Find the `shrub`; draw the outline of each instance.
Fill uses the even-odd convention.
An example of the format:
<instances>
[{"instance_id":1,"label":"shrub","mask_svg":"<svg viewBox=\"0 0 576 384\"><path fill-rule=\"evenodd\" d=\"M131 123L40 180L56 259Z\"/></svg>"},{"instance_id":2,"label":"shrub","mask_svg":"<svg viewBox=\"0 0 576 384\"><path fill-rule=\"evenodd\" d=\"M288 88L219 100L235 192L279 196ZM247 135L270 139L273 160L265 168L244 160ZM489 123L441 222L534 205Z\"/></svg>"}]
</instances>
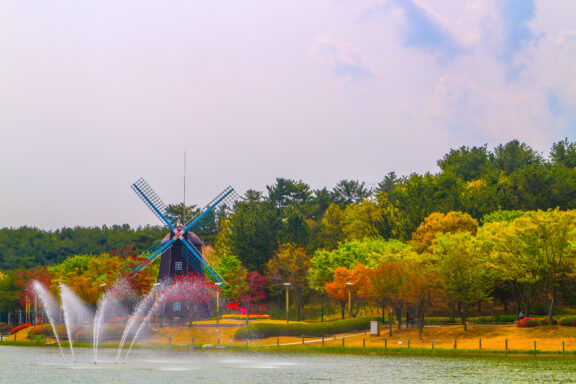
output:
<instances>
[{"instance_id":1,"label":"shrub","mask_svg":"<svg viewBox=\"0 0 576 384\"><path fill-rule=\"evenodd\" d=\"M342 333L367 330L370 326L370 319L351 319L328 322L307 324L303 323L281 324L260 323L247 325L242 327L236 331L235 338L239 340L254 339L261 339L269 337L289 336L298 337L318 337L332 335Z\"/></svg>"},{"instance_id":2,"label":"shrub","mask_svg":"<svg viewBox=\"0 0 576 384\"><path fill-rule=\"evenodd\" d=\"M246 315L240 314L227 314L222 316L223 319L233 319L244 320L246 319ZM251 320L266 319L270 319L270 316L265 314L249 314L249 319Z\"/></svg>"},{"instance_id":3,"label":"shrub","mask_svg":"<svg viewBox=\"0 0 576 384\"><path fill-rule=\"evenodd\" d=\"M426 325L427 324L448 323L452 323L451 322L449 317L425 317L424 321Z\"/></svg>"},{"instance_id":4,"label":"shrub","mask_svg":"<svg viewBox=\"0 0 576 384\"><path fill-rule=\"evenodd\" d=\"M28 334L28 338L32 339L34 337L54 337L53 332L51 327L50 324L45 324L37 326L36 326L30 329L29 333Z\"/></svg>"},{"instance_id":5,"label":"shrub","mask_svg":"<svg viewBox=\"0 0 576 384\"><path fill-rule=\"evenodd\" d=\"M124 330L124 326L103 326L100 331L99 342L113 340L120 340L122 336ZM74 337L77 341L82 342L92 342L93 338L93 331L92 327L87 327L82 329L75 333ZM147 333L146 331L142 333Z\"/></svg>"},{"instance_id":6,"label":"shrub","mask_svg":"<svg viewBox=\"0 0 576 384\"><path fill-rule=\"evenodd\" d=\"M485 316L471 317L467 319L470 323L508 323L506 322L512 323L516 321L517 320L517 316L513 314L509 315L503 315Z\"/></svg>"},{"instance_id":7,"label":"shrub","mask_svg":"<svg viewBox=\"0 0 576 384\"><path fill-rule=\"evenodd\" d=\"M11 329L10 334L14 334L24 329L33 326L29 323L24 323L26 324L21 324Z\"/></svg>"},{"instance_id":8,"label":"shrub","mask_svg":"<svg viewBox=\"0 0 576 384\"><path fill-rule=\"evenodd\" d=\"M52 328L50 324L44 324L39 326L33 327L29 332L29 337L40 335L46 337L54 337L54 333ZM92 327L85 325L80 325L76 324L72 326L71 336L76 339L78 332L92 332ZM60 324L55 326L56 331L58 334L60 340L67 340L68 336L65 324Z\"/></svg>"},{"instance_id":9,"label":"shrub","mask_svg":"<svg viewBox=\"0 0 576 384\"><path fill-rule=\"evenodd\" d=\"M547 318L537 318L525 317L517 322L517 326L519 327L526 328L535 327L539 326L550 325L549 319ZM553 318L552 323L553 324L557 324L557 320Z\"/></svg>"},{"instance_id":10,"label":"shrub","mask_svg":"<svg viewBox=\"0 0 576 384\"><path fill-rule=\"evenodd\" d=\"M558 320L558 324L564 326L576 326L576 316L566 316L564 317L563 317Z\"/></svg>"}]
</instances>

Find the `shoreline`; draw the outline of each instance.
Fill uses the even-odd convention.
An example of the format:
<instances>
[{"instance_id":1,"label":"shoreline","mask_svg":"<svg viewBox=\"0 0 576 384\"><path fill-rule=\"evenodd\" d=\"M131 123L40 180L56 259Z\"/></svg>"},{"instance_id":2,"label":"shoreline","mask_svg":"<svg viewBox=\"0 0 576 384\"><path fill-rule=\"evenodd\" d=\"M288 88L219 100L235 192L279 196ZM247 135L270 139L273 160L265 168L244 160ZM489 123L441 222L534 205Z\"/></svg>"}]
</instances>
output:
<instances>
[{"instance_id":1,"label":"shoreline","mask_svg":"<svg viewBox=\"0 0 576 384\"><path fill-rule=\"evenodd\" d=\"M281 354L348 355L384 356L411 356L434 357L527 357L534 358L538 357L547 358L576 358L576 351L558 351L496 350L453 349L439 348L432 350L428 348L406 348L356 347L299 345L277 346L270 345L266 346L261 345L247 346L238 345L226 346L215 346L208 348L204 348L200 345L175 345L152 344L148 345L134 345L133 349L142 350L163 350L181 353L191 352L214 353L233 353L237 352L248 353L264 353ZM56 343L47 344L29 341L1 341L0 346L17 347L58 348ZM89 343L75 343L73 348L90 349L94 346ZM118 344L105 343L98 347L104 349L118 349ZM64 350L69 348L68 343L61 343Z\"/></svg>"}]
</instances>

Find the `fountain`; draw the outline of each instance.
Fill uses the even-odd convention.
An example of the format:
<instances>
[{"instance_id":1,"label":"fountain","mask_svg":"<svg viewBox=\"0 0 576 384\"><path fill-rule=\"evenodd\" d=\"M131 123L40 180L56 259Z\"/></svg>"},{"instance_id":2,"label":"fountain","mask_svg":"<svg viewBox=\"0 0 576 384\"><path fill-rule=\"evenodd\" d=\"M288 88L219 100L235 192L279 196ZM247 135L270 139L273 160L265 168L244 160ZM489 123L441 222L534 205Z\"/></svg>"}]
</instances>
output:
<instances>
[{"instance_id":1,"label":"fountain","mask_svg":"<svg viewBox=\"0 0 576 384\"><path fill-rule=\"evenodd\" d=\"M73 362L77 361L73 343L74 339L93 343L93 362L98 363L98 346L106 337L107 328L106 321L114 317L118 319L127 316L126 307L124 300L134 297L134 292L127 279L120 279L110 289L106 290L99 300L95 312L86 304L66 285L60 283L60 308L47 288L37 281L32 282L33 290L37 295L50 323L62 356L65 360L65 354L61 344L61 337L58 333L57 325L60 312L62 310L66 333L70 346L70 354ZM129 315L122 332L116 355L116 364L120 361L124 347L128 345L124 361L125 363L134 345L146 327L150 323L150 319L165 302L179 302L188 303L188 314L209 311L209 302L214 296L212 285L200 278L191 277L189 278L177 278L165 289L160 292L156 288L159 284L141 299L133 312Z\"/></svg>"},{"instance_id":2,"label":"fountain","mask_svg":"<svg viewBox=\"0 0 576 384\"><path fill-rule=\"evenodd\" d=\"M105 319L124 312L124 307L121 302L121 300L133 295L133 290L125 279L121 279L114 284L111 288L104 293L98 302L97 308L93 323L93 338L94 360L96 364L98 357L98 348L102 335L103 320Z\"/></svg>"},{"instance_id":3,"label":"fountain","mask_svg":"<svg viewBox=\"0 0 576 384\"><path fill-rule=\"evenodd\" d=\"M64 360L65 357L60 341L59 336L55 327L56 321L58 314L59 309L55 301L50 293L46 287L41 283L37 281L33 281L33 290L39 299L41 304L43 307L53 331L57 343L60 351Z\"/></svg>"},{"instance_id":4,"label":"fountain","mask_svg":"<svg viewBox=\"0 0 576 384\"><path fill-rule=\"evenodd\" d=\"M123 333L121 339L118 349L116 361L117 363L119 361L122 349L128 337L133 333L133 342L136 338L137 334L134 329L138 330L143 322L142 318L144 314L149 312L150 307L153 307L154 299L155 291L151 290L140 302L137 307L134 313L130 317L127 323Z\"/></svg>"},{"instance_id":5,"label":"fountain","mask_svg":"<svg viewBox=\"0 0 576 384\"><path fill-rule=\"evenodd\" d=\"M65 285L61 283L60 288L60 294L67 334L73 361L75 360L75 357L73 345L73 337L74 327L78 325L92 325L94 317L92 312L88 306L82 302L80 298Z\"/></svg>"}]
</instances>

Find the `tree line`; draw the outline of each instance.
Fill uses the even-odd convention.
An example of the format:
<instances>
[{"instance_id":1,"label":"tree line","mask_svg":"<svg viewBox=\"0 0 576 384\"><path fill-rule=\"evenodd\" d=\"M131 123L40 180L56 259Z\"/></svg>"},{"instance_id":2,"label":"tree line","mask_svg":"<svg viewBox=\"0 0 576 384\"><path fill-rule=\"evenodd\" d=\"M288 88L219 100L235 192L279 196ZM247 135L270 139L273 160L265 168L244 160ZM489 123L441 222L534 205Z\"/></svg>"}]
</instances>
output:
<instances>
[{"instance_id":1,"label":"tree line","mask_svg":"<svg viewBox=\"0 0 576 384\"><path fill-rule=\"evenodd\" d=\"M514 140L490 150L486 146L454 148L437 162L440 171L436 173L415 174L399 177L393 172L388 173L374 190L357 180L342 180L333 188L313 189L303 181L279 178L264 191L248 190L230 214L212 215L213 221L200 229L200 235L209 246L205 255L229 283L225 288L228 297L263 301L262 290L273 296L283 291L283 282L290 282L295 306L299 313L313 292L323 291L340 301L347 289L338 284L357 276L371 285L353 284L357 304L363 302L379 303L384 308L410 308L420 314L434 303L444 302L451 313L460 308L460 315L474 302L498 300L507 306L510 301L528 308L539 297L545 294L552 312L555 303L563 301L571 288L565 277L571 274L572 247L564 246L561 261L542 262L544 255L534 251L544 243L528 244L538 231L518 237L521 229L546 227L528 220L549 221L557 217L572 217L570 211L576 208L576 145L566 139L553 144L548 159L524 143ZM131 228L126 225L100 228L67 228L56 231L43 231L28 227L0 230L0 269L28 268L62 263L72 255L109 253L126 249L141 251L163 236L166 230L159 227ZM479 272L472 277L484 276L480 282L468 281L466 287L478 287L475 293L446 285L448 281L457 281L449 273L460 274L467 270ZM390 288L391 282L377 282L378 270L384 277L397 275L396 283L409 281L410 290L397 288L398 295L394 300L375 293ZM185 223L197 210L196 206L175 205L170 207L171 215ZM431 297L415 300L415 292L429 293ZM564 237L571 238L575 224L571 223ZM519 262L532 263L537 270L529 270ZM457 296L466 292L472 299ZM414 272L426 279L419 282ZM553 246L550 252L560 252Z\"/></svg>"}]
</instances>

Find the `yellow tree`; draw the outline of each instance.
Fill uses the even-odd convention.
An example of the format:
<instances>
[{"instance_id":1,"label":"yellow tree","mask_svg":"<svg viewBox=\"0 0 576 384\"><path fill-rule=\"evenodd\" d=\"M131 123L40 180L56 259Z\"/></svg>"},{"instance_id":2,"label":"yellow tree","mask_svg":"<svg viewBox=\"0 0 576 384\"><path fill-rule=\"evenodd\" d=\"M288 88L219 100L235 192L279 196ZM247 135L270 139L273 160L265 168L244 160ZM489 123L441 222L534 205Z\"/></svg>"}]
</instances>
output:
<instances>
[{"instance_id":1,"label":"yellow tree","mask_svg":"<svg viewBox=\"0 0 576 384\"><path fill-rule=\"evenodd\" d=\"M308 280L309 270L311 266L310 257L303 248L291 243L287 244L281 244L279 248L269 261L267 265L267 275L268 281L273 289L278 293L285 289L283 283L290 283L290 292L295 304L297 311L297 320L300 320L302 311L306 298L310 292Z\"/></svg>"},{"instance_id":2,"label":"yellow tree","mask_svg":"<svg viewBox=\"0 0 576 384\"><path fill-rule=\"evenodd\" d=\"M429 252L430 248L434 241L438 233L453 233L468 232L474 235L477 233L478 222L467 213L451 211L445 214L441 213L433 213L427 216L412 235L412 242L415 249L419 252Z\"/></svg>"},{"instance_id":3,"label":"yellow tree","mask_svg":"<svg viewBox=\"0 0 576 384\"><path fill-rule=\"evenodd\" d=\"M340 242L344 240L344 235L342 229L342 221L344 217L344 211L336 203L332 203L325 212L320 224L318 236L320 242L319 247L328 250L332 250L337 248Z\"/></svg>"},{"instance_id":4,"label":"yellow tree","mask_svg":"<svg viewBox=\"0 0 576 384\"><path fill-rule=\"evenodd\" d=\"M342 222L342 230L347 240L361 240L365 238L380 236L380 230L383 224L383 218L382 213L378 204L368 200L363 200L362 202L348 205L345 210Z\"/></svg>"}]
</instances>

